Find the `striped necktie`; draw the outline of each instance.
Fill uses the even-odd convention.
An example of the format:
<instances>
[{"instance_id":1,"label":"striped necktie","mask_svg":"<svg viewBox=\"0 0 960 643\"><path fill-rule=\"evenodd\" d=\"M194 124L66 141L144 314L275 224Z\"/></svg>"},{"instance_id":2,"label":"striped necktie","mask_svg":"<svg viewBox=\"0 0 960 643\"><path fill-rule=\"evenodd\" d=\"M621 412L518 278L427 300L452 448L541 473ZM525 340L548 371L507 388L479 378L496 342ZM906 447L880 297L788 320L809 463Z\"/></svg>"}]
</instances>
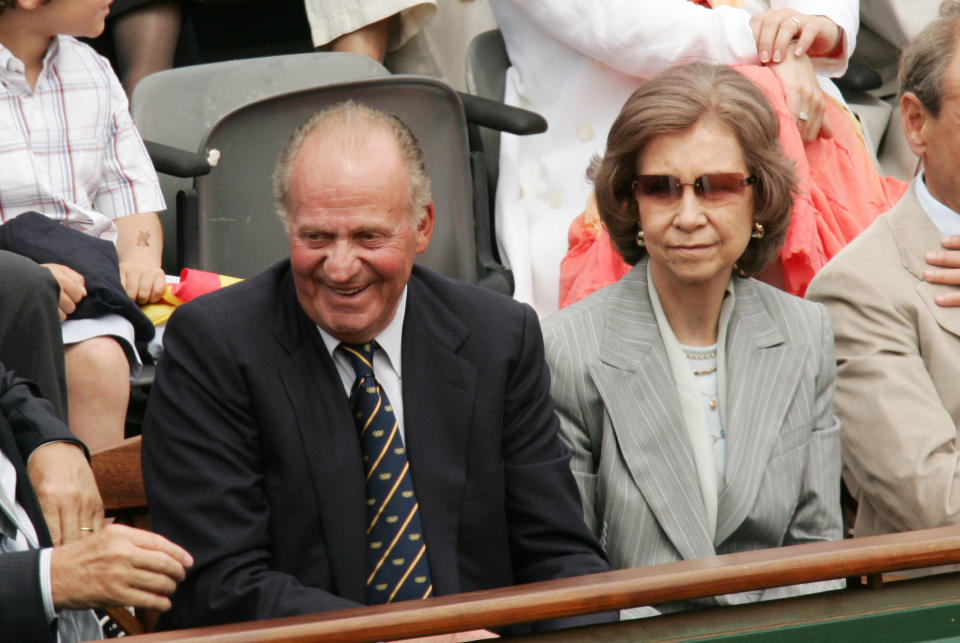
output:
<instances>
[{"instance_id":1,"label":"striped necktie","mask_svg":"<svg viewBox=\"0 0 960 643\"><path fill-rule=\"evenodd\" d=\"M356 345L341 343L341 347L357 375L349 400L360 435L366 476L368 525L367 530L367 601L370 605L429 597L433 591L421 522L405 447L393 409L384 391L375 378L372 367L375 342Z\"/></svg>"}]
</instances>

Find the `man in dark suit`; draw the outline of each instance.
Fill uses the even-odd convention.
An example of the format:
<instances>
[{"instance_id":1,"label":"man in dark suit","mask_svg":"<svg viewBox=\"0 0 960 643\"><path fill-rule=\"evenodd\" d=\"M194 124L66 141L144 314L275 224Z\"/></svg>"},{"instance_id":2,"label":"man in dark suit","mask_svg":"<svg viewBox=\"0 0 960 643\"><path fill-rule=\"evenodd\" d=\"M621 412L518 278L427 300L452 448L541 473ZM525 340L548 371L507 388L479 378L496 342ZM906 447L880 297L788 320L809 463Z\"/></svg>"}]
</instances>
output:
<instances>
[{"instance_id":1,"label":"man in dark suit","mask_svg":"<svg viewBox=\"0 0 960 643\"><path fill-rule=\"evenodd\" d=\"M414 256L427 248L435 220L429 185L418 144L400 120L355 103L345 103L315 116L295 134L282 155L274 178L279 212L289 233L291 257L265 273L181 307L170 321L144 428L144 474L154 529L189 548L198 562L175 595L166 626L180 627L307 613L495 587L608 570L601 549L584 525L579 498L557 430L539 326L533 310L506 297L413 266ZM611 619L603 614L577 623Z\"/></svg>"},{"instance_id":2,"label":"man in dark suit","mask_svg":"<svg viewBox=\"0 0 960 643\"><path fill-rule=\"evenodd\" d=\"M168 597L190 563L189 554L158 535L117 525L103 527L102 503L82 445L53 413L53 407L38 395L32 383L16 377L0 363L0 631L5 641L56 641L58 630L62 643L99 637L99 623L87 608L114 605L134 605L164 610L170 606ZM45 517L58 526L58 541L54 544ZM43 490L43 502L39 501L31 482Z\"/></svg>"}]
</instances>

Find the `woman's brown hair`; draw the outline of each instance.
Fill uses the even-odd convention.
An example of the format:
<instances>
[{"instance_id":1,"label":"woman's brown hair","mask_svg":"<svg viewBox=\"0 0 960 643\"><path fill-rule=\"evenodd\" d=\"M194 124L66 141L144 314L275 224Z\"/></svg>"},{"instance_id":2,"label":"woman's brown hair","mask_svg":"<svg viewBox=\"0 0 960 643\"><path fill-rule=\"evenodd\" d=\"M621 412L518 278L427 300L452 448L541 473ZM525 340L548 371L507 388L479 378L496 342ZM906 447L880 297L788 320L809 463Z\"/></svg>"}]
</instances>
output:
<instances>
[{"instance_id":1,"label":"woman's brown hair","mask_svg":"<svg viewBox=\"0 0 960 643\"><path fill-rule=\"evenodd\" d=\"M604 157L594 157L588 176L593 180L599 213L618 251L628 264L636 264L647 252L635 242L639 226L639 212L632 185L636 175L638 158L649 141L656 136L684 131L705 117L715 119L729 129L739 141L749 174L757 179L754 185L754 221L763 224L765 233L762 239L752 239L736 265L740 275L754 275L774 260L783 244L789 223L796 183L794 167L780 146L778 120L761 90L745 77L729 67L697 62L670 68L645 83L627 100L610 130Z\"/></svg>"}]
</instances>

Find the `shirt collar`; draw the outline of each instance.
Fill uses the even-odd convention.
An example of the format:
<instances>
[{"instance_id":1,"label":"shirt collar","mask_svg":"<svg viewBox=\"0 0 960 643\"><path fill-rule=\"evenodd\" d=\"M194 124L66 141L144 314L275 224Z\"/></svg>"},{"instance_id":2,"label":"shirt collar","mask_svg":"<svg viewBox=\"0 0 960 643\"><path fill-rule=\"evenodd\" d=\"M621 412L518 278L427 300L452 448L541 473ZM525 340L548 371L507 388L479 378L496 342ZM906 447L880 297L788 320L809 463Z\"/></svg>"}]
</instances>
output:
<instances>
[{"instance_id":1,"label":"shirt collar","mask_svg":"<svg viewBox=\"0 0 960 643\"><path fill-rule=\"evenodd\" d=\"M401 351L403 326L407 297L407 286L405 286L397 306L397 311L390 323L379 335L374 338L378 345L382 349L398 377L402 377L401 366ZM318 329L326 347L332 357L334 352L341 342L323 329L318 325Z\"/></svg>"},{"instance_id":2,"label":"shirt collar","mask_svg":"<svg viewBox=\"0 0 960 643\"><path fill-rule=\"evenodd\" d=\"M19 73L22 77L25 73L25 67L23 62L19 59L6 47L0 44L0 73ZM42 77L51 64L51 62L58 52L60 47L60 40L66 36L56 36L51 40L43 59L40 77Z\"/></svg>"},{"instance_id":3,"label":"shirt collar","mask_svg":"<svg viewBox=\"0 0 960 643\"><path fill-rule=\"evenodd\" d=\"M923 209L942 235L960 234L960 214L936 199L929 191L925 183L924 172L921 171L913 181L914 191Z\"/></svg>"}]
</instances>

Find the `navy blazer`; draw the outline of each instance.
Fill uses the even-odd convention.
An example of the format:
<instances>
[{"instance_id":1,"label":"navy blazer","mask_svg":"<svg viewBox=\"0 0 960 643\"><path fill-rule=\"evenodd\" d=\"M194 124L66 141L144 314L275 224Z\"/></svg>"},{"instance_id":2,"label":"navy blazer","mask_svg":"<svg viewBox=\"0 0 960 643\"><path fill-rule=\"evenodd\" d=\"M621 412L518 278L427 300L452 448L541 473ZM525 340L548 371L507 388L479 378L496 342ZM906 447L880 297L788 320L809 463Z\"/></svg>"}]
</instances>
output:
<instances>
[{"instance_id":1,"label":"navy blazer","mask_svg":"<svg viewBox=\"0 0 960 643\"><path fill-rule=\"evenodd\" d=\"M40 507L29 480L25 463L31 452L46 442L58 440L76 442L76 439L56 416L50 403L40 397L32 382L17 378L0 363L0 450L14 465L17 475L16 499L23 507L35 528L40 546L49 548L52 544ZM41 593L39 569L39 550L32 549L27 551L0 554L0 639L16 641L56 641L56 625L48 622Z\"/></svg>"},{"instance_id":2,"label":"navy blazer","mask_svg":"<svg viewBox=\"0 0 960 643\"><path fill-rule=\"evenodd\" d=\"M317 612L361 605L365 602L366 496L359 438L341 381L316 327L297 303L288 260L256 277L178 308L169 323L143 430L143 471L154 529L190 550L196 562L173 597L173 610L164 616L163 627L185 627ZM435 594L442 595L608 570L600 547L583 523L580 499L569 468L569 453L559 440L538 321L532 309L509 298L415 267L409 283L401 354L406 443L419 503ZM611 615L598 615L577 623L611 620Z\"/></svg>"}]
</instances>

